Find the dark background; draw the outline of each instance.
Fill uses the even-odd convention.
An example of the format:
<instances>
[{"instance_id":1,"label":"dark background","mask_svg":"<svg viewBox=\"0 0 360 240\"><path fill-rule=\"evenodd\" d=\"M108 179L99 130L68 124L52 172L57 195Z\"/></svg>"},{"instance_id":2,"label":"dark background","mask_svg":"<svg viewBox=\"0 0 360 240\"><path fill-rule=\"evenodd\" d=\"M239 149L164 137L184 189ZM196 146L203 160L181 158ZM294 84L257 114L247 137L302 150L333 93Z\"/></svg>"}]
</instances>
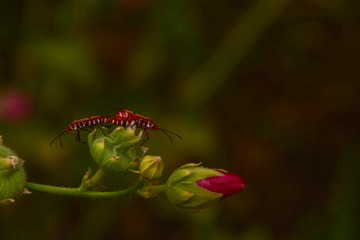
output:
<instances>
[{"instance_id":1,"label":"dark background","mask_svg":"<svg viewBox=\"0 0 360 240\"><path fill-rule=\"evenodd\" d=\"M225 169L241 176L248 182L245 191L221 202L211 209L198 213L183 212L171 205L164 196L148 200L138 197L115 201L98 201L60 197L39 193L24 196L10 206L0 206L0 239L242 239L246 240L297 239L359 239L360 139L359 81L360 73L360 2L341 0L262 0L192 1L188 0L148 1L144 0L104 1L33 1L0 1L0 132L6 144L25 160L28 181L61 186L77 187L89 166L94 167L86 145L75 142L74 136L63 136L64 150L56 143L49 148L49 141L63 130L72 120L95 115L114 115L112 108L128 109L150 117L160 126L180 134L184 141L176 139L173 144L160 132L150 132L149 154L162 156L166 167L163 182L176 167L189 162L202 162L205 166Z\"/></svg>"}]
</instances>

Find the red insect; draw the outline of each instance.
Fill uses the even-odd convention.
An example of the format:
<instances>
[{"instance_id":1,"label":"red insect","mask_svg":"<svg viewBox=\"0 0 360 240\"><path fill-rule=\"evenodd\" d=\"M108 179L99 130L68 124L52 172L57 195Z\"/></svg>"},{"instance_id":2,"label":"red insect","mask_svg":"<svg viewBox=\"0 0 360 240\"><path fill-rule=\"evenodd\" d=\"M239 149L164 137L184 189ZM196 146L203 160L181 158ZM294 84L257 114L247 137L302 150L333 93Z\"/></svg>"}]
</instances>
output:
<instances>
[{"instance_id":1,"label":"red insect","mask_svg":"<svg viewBox=\"0 0 360 240\"><path fill-rule=\"evenodd\" d=\"M61 147L63 147L61 140L61 136L65 133L76 133L76 141L81 142L80 138L80 134L81 130L82 130L96 126L101 126L104 124L108 123L112 123L112 119L111 117L101 116L91 116L93 117L83 118L78 120L74 120L71 124L69 124L67 128L57 136L50 142L50 146L58 137L60 142Z\"/></svg>"},{"instance_id":2,"label":"red insect","mask_svg":"<svg viewBox=\"0 0 360 240\"><path fill-rule=\"evenodd\" d=\"M183 139L179 135L166 129L160 128L148 117L146 117L128 110L120 110L112 119L111 123L117 126L136 126L136 127L144 129L147 138L143 141L146 142L149 138L149 136L147 130L159 130L169 137L172 143L173 141L169 133L174 135L178 137L179 139Z\"/></svg>"}]
</instances>

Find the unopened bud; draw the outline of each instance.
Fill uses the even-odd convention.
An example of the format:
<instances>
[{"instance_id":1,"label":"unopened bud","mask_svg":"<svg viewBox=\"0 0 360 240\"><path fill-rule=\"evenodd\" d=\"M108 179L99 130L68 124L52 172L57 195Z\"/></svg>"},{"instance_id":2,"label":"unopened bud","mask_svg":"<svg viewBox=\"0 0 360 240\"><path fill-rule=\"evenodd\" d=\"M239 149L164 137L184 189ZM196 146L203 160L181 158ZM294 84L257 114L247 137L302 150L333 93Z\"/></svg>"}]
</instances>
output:
<instances>
[{"instance_id":1,"label":"unopened bud","mask_svg":"<svg viewBox=\"0 0 360 240\"><path fill-rule=\"evenodd\" d=\"M20 159L8 148L0 144L0 204L7 204L12 202L22 194L24 190L25 182L25 172L23 166L24 161Z\"/></svg>"},{"instance_id":2,"label":"unopened bud","mask_svg":"<svg viewBox=\"0 0 360 240\"><path fill-rule=\"evenodd\" d=\"M174 171L167 181L166 186L166 193L170 202L181 208L192 210L201 210L206 208L226 197L242 191L245 187L245 183L243 179L236 175L227 173L222 170L212 169L200 167L200 164L187 164Z\"/></svg>"},{"instance_id":3,"label":"unopened bud","mask_svg":"<svg viewBox=\"0 0 360 240\"><path fill-rule=\"evenodd\" d=\"M135 129L130 127L126 129L122 127L117 127L113 132L109 133L107 128L95 129L88 137L88 143L90 150L90 152L96 163L101 167L107 170L118 172L126 172L132 168L137 164L135 160L143 156L145 152L144 153L144 148L136 145L141 139L141 134L137 135L135 133Z\"/></svg>"},{"instance_id":4,"label":"unopened bud","mask_svg":"<svg viewBox=\"0 0 360 240\"><path fill-rule=\"evenodd\" d=\"M147 155L141 160L139 170L140 174L142 178L150 181L153 180L155 180L161 177L164 168L164 164L160 156L151 156Z\"/></svg>"}]
</instances>

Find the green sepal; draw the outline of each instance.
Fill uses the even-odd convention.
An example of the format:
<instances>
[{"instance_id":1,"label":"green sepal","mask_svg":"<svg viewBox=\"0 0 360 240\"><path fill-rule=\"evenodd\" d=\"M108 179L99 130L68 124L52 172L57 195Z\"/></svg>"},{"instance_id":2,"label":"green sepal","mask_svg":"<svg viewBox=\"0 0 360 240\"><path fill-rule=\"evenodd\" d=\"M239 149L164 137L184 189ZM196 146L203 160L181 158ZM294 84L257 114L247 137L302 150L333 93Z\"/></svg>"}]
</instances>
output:
<instances>
[{"instance_id":1,"label":"green sepal","mask_svg":"<svg viewBox=\"0 0 360 240\"><path fill-rule=\"evenodd\" d=\"M170 202L181 208L191 210L201 210L206 208L221 200L222 194L211 192L197 185L196 182L202 179L209 178L207 177L221 176L221 173L215 170L202 167L198 164L190 163L191 164L186 164L175 170L169 178L166 183L166 194Z\"/></svg>"},{"instance_id":2,"label":"green sepal","mask_svg":"<svg viewBox=\"0 0 360 240\"><path fill-rule=\"evenodd\" d=\"M137 168L138 165L137 160L143 156L145 152L145 148L135 145L141 140L141 134L137 135L135 133L135 127L128 127L126 130L122 127L118 127L109 134L108 129L104 128L100 130L95 129L88 137L88 142L91 154L98 166L110 171L117 172L125 173L132 169Z\"/></svg>"}]
</instances>

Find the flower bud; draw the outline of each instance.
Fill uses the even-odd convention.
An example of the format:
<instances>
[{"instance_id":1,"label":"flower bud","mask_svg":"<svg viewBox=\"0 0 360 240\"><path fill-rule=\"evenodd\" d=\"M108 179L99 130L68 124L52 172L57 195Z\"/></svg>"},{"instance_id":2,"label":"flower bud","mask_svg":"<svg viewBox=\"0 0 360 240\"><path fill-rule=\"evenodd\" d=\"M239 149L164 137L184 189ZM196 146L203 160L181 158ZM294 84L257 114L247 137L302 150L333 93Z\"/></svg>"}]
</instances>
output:
<instances>
[{"instance_id":1,"label":"flower bud","mask_svg":"<svg viewBox=\"0 0 360 240\"><path fill-rule=\"evenodd\" d=\"M203 179L202 179L196 182L197 185L209 191L222 194L223 199L224 198L240 192L244 189L246 184L244 180L239 176L234 174L229 173L223 170L215 170L224 175L220 176L210 177Z\"/></svg>"},{"instance_id":2,"label":"flower bud","mask_svg":"<svg viewBox=\"0 0 360 240\"><path fill-rule=\"evenodd\" d=\"M15 198L17 198L23 193L25 184L25 172L23 166L24 161L20 159L8 148L2 145L2 139L0 139L0 204L7 204L13 202Z\"/></svg>"},{"instance_id":3,"label":"flower bud","mask_svg":"<svg viewBox=\"0 0 360 240\"><path fill-rule=\"evenodd\" d=\"M96 163L101 167L108 170L122 173L126 172L137 165L135 160L143 156L145 152L145 148L135 145L140 141L141 137L141 133L136 136L135 133L135 128L129 127L126 130L122 127L117 127L113 132L109 133L107 128L95 129L88 137L88 143L90 150L90 152Z\"/></svg>"},{"instance_id":4,"label":"flower bud","mask_svg":"<svg viewBox=\"0 0 360 240\"><path fill-rule=\"evenodd\" d=\"M25 120L30 117L33 109L33 103L31 97L27 93L22 91L18 89L8 89L4 93L0 95L0 119L4 120L11 123L20 122Z\"/></svg>"},{"instance_id":5,"label":"flower bud","mask_svg":"<svg viewBox=\"0 0 360 240\"><path fill-rule=\"evenodd\" d=\"M148 155L144 157L143 158L140 163L139 171L140 175L143 179L149 180L149 181L157 179L161 177L164 168L164 164L160 156L150 156Z\"/></svg>"},{"instance_id":6,"label":"flower bud","mask_svg":"<svg viewBox=\"0 0 360 240\"><path fill-rule=\"evenodd\" d=\"M166 194L170 202L181 208L192 210L202 210L212 205L227 196L240 192L244 189L245 183L243 179L236 175L228 173L222 170L204 168L199 165L201 164L187 164L174 171L167 181L166 186Z\"/></svg>"}]
</instances>

